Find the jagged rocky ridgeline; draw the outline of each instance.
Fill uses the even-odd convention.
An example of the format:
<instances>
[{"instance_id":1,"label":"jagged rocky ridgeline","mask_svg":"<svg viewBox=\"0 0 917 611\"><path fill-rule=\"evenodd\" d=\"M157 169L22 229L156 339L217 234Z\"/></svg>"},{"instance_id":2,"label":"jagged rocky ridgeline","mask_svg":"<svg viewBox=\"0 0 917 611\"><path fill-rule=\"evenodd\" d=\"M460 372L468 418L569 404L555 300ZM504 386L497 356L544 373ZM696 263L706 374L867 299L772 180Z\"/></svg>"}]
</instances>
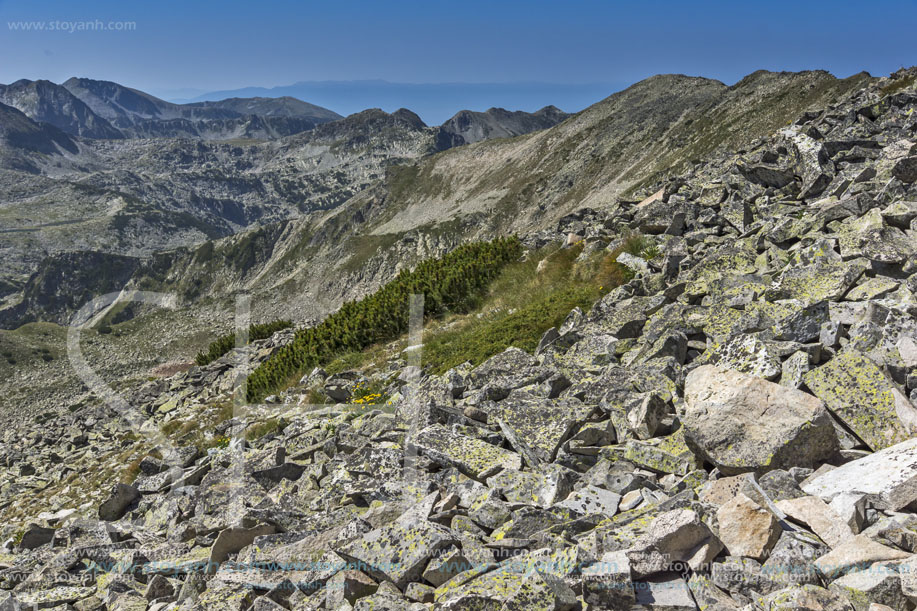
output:
<instances>
[{"instance_id":1,"label":"jagged rocky ridgeline","mask_svg":"<svg viewBox=\"0 0 917 611\"><path fill-rule=\"evenodd\" d=\"M568 216L555 231L525 237L526 244L586 241L586 252L613 247L624 230L640 231L653 241L652 259L621 255L637 277L604 296L589 312L574 310L563 325L546 333L534 355L513 349L439 376L419 372L393 353L390 370L326 376L320 369L244 417L218 419L210 432L220 436L206 454L194 446L196 425L232 391L233 355L146 386L132 399L148 431L165 431L180 447L172 452L164 445L136 465L136 480L110 487L120 468L116 452L140 442L123 423L91 408L3 436L0 506L15 536L0 557L0 608L151 609L442 609L446 610L711 609L906 610L917 604L917 154L917 93L869 88L836 107L814 112L736 156L717 159L655 189L645 200ZM253 346L256 364L292 338L287 329ZM309 406L317 395L362 405ZM374 406L367 388L380 388L385 404Z\"/></svg>"}]
</instances>

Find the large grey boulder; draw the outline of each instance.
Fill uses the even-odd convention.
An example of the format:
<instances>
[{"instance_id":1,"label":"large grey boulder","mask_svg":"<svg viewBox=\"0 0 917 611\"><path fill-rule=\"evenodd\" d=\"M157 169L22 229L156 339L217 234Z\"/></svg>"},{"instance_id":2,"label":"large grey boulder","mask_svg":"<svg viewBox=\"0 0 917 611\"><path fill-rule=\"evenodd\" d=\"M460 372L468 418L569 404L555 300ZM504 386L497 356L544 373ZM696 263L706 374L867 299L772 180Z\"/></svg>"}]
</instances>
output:
<instances>
[{"instance_id":1,"label":"large grey boulder","mask_svg":"<svg viewBox=\"0 0 917 611\"><path fill-rule=\"evenodd\" d=\"M811 395L749 375L705 365L690 372L685 381L685 414L683 418L686 443L698 457L711 463L728 475L752 471L760 472L797 466L810 467L832 455L837 449L837 438L829 415L821 401Z\"/></svg>"},{"instance_id":2,"label":"large grey boulder","mask_svg":"<svg viewBox=\"0 0 917 611\"><path fill-rule=\"evenodd\" d=\"M26 529L17 547L21 550L31 550L51 542L54 539L55 529L43 527L37 524L31 523Z\"/></svg>"},{"instance_id":3,"label":"large grey boulder","mask_svg":"<svg viewBox=\"0 0 917 611\"><path fill-rule=\"evenodd\" d=\"M556 400L519 397L495 405L488 414L489 420L496 421L504 435L515 450L520 453L530 467L535 467L554 460L560 447L594 410L594 406L586 405L574 398L567 398Z\"/></svg>"},{"instance_id":4,"label":"large grey boulder","mask_svg":"<svg viewBox=\"0 0 917 611\"><path fill-rule=\"evenodd\" d=\"M359 567L377 579L391 581L400 589L405 588L409 582L418 580L430 560L442 549L456 543L456 538L448 528L423 520L411 521L404 518L393 523L374 530L348 544L338 547L335 551L338 555Z\"/></svg>"},{"instance_id":5,"label":"large grey boulder","mask_svg":"<svg viewBox=\"0 0 917 611\"><path fill-rule=\"evenodd\" d=\"M411 441L420 453L445 466L453 466L468 476L478 480L483 480L503 469L521 469L522 459L520 455L480 440L455 433L443 426L433 425L419 432Z\"/></svg>"}]
</instances>

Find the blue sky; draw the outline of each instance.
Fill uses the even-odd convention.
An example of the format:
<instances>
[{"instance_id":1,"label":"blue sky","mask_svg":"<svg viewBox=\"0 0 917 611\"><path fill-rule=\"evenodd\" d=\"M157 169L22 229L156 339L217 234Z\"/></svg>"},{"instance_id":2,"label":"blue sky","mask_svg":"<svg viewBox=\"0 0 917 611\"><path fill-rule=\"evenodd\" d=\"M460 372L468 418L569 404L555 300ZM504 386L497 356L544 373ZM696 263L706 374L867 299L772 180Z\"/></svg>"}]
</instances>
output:
<instances>
[{"instance_id":1,"label":"blue sky","mask_svg":"<svg viewBox=\"0 0 917 611\"><path fill-rule=\"evenodd\" d=\"M269 87L301 81L379 79L400 82L539 82L628 84L657 73L675 72L716 78L731 84L754 69L791 70L824 68L841 77L863 70L879 75L917 62L917 0L803 2L695 1L646 0L641 2L531 0L522 2L380 0L294 1L280 0L199 2L149 1L0 0L0 83L23 78L45 78L59 82L73 75L112 80L169 97L188 97L197 92L253 86ZM133 31L11 31L12 21L135 21Z\"/></svg>"}]
</instances>

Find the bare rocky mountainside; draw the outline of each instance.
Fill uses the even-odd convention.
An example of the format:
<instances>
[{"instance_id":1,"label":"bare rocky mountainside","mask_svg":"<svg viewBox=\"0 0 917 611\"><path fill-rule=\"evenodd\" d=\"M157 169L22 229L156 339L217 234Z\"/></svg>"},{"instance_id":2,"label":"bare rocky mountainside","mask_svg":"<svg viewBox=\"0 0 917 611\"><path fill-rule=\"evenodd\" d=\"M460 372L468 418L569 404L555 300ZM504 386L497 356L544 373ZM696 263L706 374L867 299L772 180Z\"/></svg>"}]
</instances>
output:
<instances>
[{"instance_id":1,"label":"bare rocky mountainside","mask_svg":"<svg viewBox=\"0 0 917 611\"><path fill-rule=\"evenodd\" d=\"M497 129L498 112L462 114L434 129L409 112L367 111L290 136L250 143L132 137L97 139L31 119L29 111L0 105L4 196L0 214L6 300L0 315L5 430L0 440L0 609L465 610L913 610L917 594L917 67L879 79L863 74L841 80L822 72L753 74L734 85L670 74L645 80L551 126L517 116ZM117 395L76 377L66 350L67 321L91 298L120 290L123 299L82 327L82 354ZM238 348L231 334L237 295L250 298L252 319L251 342ZM132 302L135 289L169 294L171 309ZM423 294L425 317L407 310ZM499 137L470 144L481 133Z\"/></svg>"}]
</instances>

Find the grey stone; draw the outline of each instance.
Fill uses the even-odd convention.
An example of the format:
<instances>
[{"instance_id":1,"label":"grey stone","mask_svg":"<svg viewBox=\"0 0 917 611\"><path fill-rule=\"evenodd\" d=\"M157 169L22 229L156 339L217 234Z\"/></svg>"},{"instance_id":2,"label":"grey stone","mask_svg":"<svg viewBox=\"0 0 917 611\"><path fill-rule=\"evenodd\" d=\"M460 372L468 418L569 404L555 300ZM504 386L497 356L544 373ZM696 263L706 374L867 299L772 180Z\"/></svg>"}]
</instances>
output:
<instances>
[{"instance_id":1,"label":"grey stone","mask_svg":"<svg viewBox=\"0 0 917 611\"><path fill-rule=\"evenodd\" d=\"M117 483L111 490L107 499L99 506L98 513L99 519L105 521L114 521L120 519L125 513L131 504L140 498L140 493L136 488L130 485L122 483Z\"/></svg>"},{"instance_id":2,"label":"grey stone","mask_svg":"<svg viewBox=\"0 0 917 611\"><path fill-rule=\"evenodd\" d=\"M828 414L821 402L810 395L769 382L760 378L711 366L702 366L692 371L685 379L685 414L683 418L685 441L698 456L710 462L727 474L811 465L830 456L837 448L837 439Z\"/></svg>"}]
</instances>

